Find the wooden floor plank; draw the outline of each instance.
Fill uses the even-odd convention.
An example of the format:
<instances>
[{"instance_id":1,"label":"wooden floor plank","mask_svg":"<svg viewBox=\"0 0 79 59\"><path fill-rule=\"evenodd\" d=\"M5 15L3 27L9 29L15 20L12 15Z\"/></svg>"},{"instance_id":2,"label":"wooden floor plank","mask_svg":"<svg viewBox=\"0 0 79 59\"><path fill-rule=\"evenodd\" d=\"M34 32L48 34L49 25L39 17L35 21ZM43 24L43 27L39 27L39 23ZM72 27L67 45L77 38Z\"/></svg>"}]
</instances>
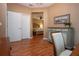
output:
<instances>
[{"instance_id":1,"label":"wooden floor plank","mask_svg":"<svg viewBox=\"0 0 79 59\"><path fill-rule=\"evenodd\" d=\"M40 36L35 36L31 39L25 39L20 41L14 42L11 43L12 50L11 51L11 55L14 56L53 56L54 54L53 44L49 43L47 40L43 40L43 36L38 35Z\"/></svg>"}]
</instances>

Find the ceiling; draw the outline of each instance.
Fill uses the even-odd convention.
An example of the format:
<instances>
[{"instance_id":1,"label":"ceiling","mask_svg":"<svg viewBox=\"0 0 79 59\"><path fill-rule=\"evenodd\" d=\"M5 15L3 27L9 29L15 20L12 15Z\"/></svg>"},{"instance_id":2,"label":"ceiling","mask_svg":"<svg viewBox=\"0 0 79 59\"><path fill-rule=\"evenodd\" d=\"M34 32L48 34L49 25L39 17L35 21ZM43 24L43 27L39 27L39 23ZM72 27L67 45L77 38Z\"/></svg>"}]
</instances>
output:
<instances>
[{"instance_id":1,"label":"ceiling","mask_svg":"<svg viewBox=\"0 0 79 59\"><path fill-rule=\"evenodd\" d=\"M21 5L26 6L30 8L42 8L51 6L53 3L18 3Z\"/></svg>"}]
</instances>

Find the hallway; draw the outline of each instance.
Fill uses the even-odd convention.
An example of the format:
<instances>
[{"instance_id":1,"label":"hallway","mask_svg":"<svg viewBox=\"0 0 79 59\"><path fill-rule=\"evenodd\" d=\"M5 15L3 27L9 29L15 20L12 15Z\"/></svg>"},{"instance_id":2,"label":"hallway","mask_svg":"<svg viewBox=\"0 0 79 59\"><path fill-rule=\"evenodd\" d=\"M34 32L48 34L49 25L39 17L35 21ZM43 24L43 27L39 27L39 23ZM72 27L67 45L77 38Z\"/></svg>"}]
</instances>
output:
<instances>
[{"instance_id":1,"label":"hallway","mask_svg":"<svg viewBox=\"0 0 79 59\"><path fill-rule=\"evenodd\" d=\"M39 35L40 36L36 36L31 39L25 39L20 41L12 42L11 45L12 48L11 53L12 56L50 56L54 55L54 51L53 53L54 49L53 51L53 45L51 44L47 41L42 39L43 37Z\"/></svg>"}]
</instances>

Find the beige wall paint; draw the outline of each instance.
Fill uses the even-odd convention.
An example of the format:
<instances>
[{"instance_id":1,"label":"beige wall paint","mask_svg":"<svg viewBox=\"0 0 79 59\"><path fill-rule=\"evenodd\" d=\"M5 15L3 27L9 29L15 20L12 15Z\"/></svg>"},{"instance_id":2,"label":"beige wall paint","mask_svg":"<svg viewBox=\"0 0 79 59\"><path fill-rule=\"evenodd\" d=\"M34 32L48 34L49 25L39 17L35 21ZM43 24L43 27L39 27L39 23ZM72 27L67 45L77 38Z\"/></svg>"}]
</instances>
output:
<instances>
[{"instance_id":1,"label":"beige wall paint","mask_svg":"<svg viewBox=\"0 0 79 59\"><path fill-rule=\"evenodd\" d=\"M28 13L29 14L30 12L30 8L24 6L14 3L8 3L7 6L8 11L13 11L22 13L26 13L27 14Z\"/></svg>"},{"instance_id":2,"label":"beige wall paint","mask_svg":"<svg viewBox=\"0 0 79 59\"><path fill-rule=\"evenodd\" d=\"M5 37L6 37L6 19L7 21L6 14L7 16L6 10L7 12L7 7L5 3L0 3L0 21L2 24L0 27L0 38Z\"/></svg>"},{"instance_id":3,"label":"beige wall paint","mask_svg":"<svg viewBox=\"0 0 79 59\"><path fill-rule=\"evenodd\" d=\"M75 44L78 44L79 42L79 4L72 4L65 3L61 4L55 4L52 6L48 8L48 14L49 12L48 16L49 14L48 27L58 27L62 26L63 28L63 25L58 25L60 24L56 25L58 24L54 24L54 19L52 19L56 16L67 14L70 14L71 15L70 18L72 25L73 28L74 26L75 30ZM50 24L50 25L49 26L49 24Z\"/></svg>"}]
</instances>

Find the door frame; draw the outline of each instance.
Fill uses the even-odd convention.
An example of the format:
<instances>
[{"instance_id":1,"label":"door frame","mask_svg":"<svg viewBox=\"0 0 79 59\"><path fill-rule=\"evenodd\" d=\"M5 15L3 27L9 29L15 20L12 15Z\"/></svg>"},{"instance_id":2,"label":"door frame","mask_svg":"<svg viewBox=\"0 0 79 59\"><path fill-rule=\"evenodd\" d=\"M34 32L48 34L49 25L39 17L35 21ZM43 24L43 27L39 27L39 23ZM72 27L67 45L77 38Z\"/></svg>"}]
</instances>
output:
<instances>
[{"instance_id":1,"label":"door frame","mask_svg":"<svg viewBox=\"0 0 79 59\"><path fill-rule=\"evenodd\" d=\"M44 12L42 11L38 12L36 10L37 13L41 13L39 12L43 13L43 39L44 37L44 28L45 24L44 26L45 18L44 20L45 16L44 18ZM31 12L31 25L32 29L31 32L33 38L33 22L32 17L32 13L36 12L34 11L35 12Z\"/></svg>"}]
</instances>

